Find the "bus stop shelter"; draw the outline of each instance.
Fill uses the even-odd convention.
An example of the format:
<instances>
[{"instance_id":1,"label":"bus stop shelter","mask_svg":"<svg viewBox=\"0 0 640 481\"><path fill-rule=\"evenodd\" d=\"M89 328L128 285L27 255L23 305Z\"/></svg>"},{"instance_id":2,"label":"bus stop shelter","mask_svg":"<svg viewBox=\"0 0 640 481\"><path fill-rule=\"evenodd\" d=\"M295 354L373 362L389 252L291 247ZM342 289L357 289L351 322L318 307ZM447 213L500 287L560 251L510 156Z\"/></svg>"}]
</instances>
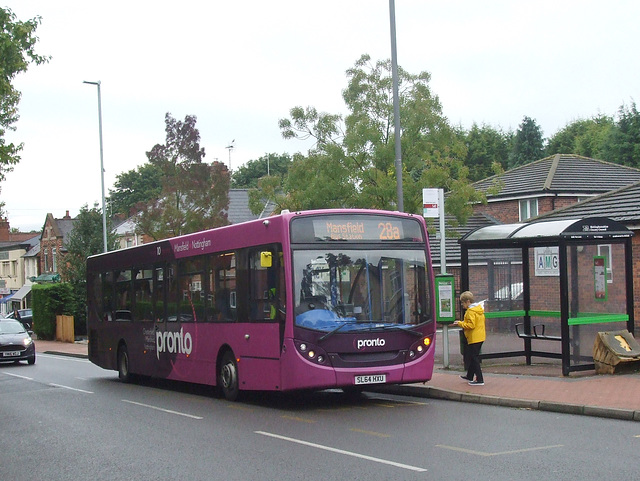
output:
<instances>
[{"instance_id":1,"label":"bus stop shelter","mask_svg":"<svg viewBox=\"0 0 640 481\"><path fill-rule=\"evenodd\" d=\"M563 376L571 372L595 369L592 346L599 331L626 330L634 334L632 232L619 222L603 217L587 218L485 226L469 232L459 240L461 247L461 289L473 291L476 299L484 299L488 342L493 333L500 333L503 339L517 340L500 346L485 342L482 359L524 356L530 366L532 357L561 358ZM522 349L512 349L513 345L522 345Z\"/></svg>"}]
</instances>

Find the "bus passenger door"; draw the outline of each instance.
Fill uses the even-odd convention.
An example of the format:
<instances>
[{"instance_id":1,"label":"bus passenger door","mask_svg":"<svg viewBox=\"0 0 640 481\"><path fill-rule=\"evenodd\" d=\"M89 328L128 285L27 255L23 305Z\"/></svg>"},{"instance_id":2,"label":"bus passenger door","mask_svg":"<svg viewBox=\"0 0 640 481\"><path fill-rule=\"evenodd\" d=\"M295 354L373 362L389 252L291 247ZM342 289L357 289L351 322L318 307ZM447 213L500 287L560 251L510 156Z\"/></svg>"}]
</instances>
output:
<instances>
[{"instance_id":1,"label":"bus passenger door","mask_svg":"<svg viewBox=\"0 0 640 481\"><path fill-rule=\"evenodd\" d=\"M235 354L242 359L239 366L240 389L278 389L280 385L280 355L284 332L285 312L285 304L284 273L281 247L277 245L269 245L250 250L248 258L248 322L243 325L244 338L241 351Z\"/></svg>"}]
</instances>

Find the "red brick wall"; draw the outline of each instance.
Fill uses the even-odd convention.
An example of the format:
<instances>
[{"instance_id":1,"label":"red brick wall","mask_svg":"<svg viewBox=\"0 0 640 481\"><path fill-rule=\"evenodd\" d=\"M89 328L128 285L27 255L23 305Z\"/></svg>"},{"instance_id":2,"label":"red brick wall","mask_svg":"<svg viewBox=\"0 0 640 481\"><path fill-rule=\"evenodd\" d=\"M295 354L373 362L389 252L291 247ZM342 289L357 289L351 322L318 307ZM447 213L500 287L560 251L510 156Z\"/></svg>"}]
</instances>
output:
<instances>
[{"instance_id":1,"label":"red brick wall","mask_svg":"<svg viewBox=\"0 0 640 481\"><path fill-rule=\"evenodd\" d=\"M519 200L504 200L506 201L491 202L485 205L478 205L473 209L477 213L484 213L492 216L504 223L516 223L520 222L519 217ZM561 197L549 196L538 198L538 214L540 215L548 213L554 210L574 204L578 201L578 197Z\"/></svg>"}]
</instances>

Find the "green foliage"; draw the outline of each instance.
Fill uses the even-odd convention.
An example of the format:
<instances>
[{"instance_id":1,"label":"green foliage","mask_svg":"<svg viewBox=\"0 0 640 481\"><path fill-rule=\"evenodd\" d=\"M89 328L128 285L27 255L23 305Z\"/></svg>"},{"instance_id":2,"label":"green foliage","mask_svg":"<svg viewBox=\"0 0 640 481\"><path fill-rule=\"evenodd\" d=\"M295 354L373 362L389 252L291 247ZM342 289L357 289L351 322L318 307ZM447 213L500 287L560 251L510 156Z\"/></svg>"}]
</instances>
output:
<instances>
[{"instance_id":1,"label":"green foliage","mask_svg":"<svg viewBox=\"0 0 640 481\"><path fill-rule=\"evenodd\" d=\"M201 161L205 155L204 148L200 148L200 135L195 126L196 116L186 116L184 122L177 121L168 112L165 118L166 144L157 144L147 153L148 161L163 173L161 179L162 188L160 196L142 207L137 225L137 230L157 240L221 226L229 224L224 211L228 210L230 177L226 166L218 161L208 164Z\"/></svg>"},{"instance_id":2,"label":"green foliage","mask_svg":"<svg viewBox=\"0 0 640 481\"><path fill-rule=\"evenodd\" d=\"M17 74L26 71L30 63L41 64L47 62L49 58L35 53L35 45L38 39L35 34L37 28L41 21L40 16L26 21L19 21L11 10L5 7L0 7L0 183L6 179L6 173L11 172L20 159L19 152L23 149L23 144L6 143L5 135L8 130L12 131L16 130L15 125L19 118L18 107L21 96L20 92L12 85ZM0 215L4 206L4 202L0 202Z\"/></svg>"},{"instance_id":3,"label":"green foliage","mask_svg":"<svg viewBox=\"0 0 640 481\"><path fill-rule=\"evenodd\" d=\"M495 174L497 167L503 169L506 167L508 155L510 151L513 133L506 133L485 124L478 126L475 122L469 131L464 134L464 138L467 148L466 164L469 169L469 177L472 182L480 180Z\"/></svg>"},{"instance_id":4,"label":"green foliage","mask_svg":"<svg viewBox=\"0 0 640 481\"><path fill-rule=\"evenodd\" d=\"M67 283L57 283L55 284L37 284L32 287L32 293L33 325L34 331L39 339L50 340L55 339L56 331L56 315L73 315L76 309L72 286Z\"/></svg>"},{"instance_id":5,"label":"green foliage","mask_svg":"<svg viewBox=\"0 0 640 481\"><path fill-rule=\"evenodd\" d=\"M592 158L603 159L603 149L604 143L614 125L614 120L610 117L601 115L590 119L579 119L569 124L554 134L549 140L546 149L546 156L557 154L574 154Z\"/></svg>"},{"instance_id":6,"label":"green foliage","mask_svg":"<svg viewBox=\"0 0 640 481\"><path fill-rule=\"evenodd\" d=\"M258 159L249 161L233 172L231 186L233 188L257 188L260 179L268 175L282 178L287 175L288 170L292 162L291 156L287 153L279 154L266 154Z\"/></svg>"},{"instance_id":7,"label":"green foliage","mask_svg":"<svg viewBox=\"0 0 640 481\"><path fill-rule=\"evenodd\" d=\"M543 134L541 129L533 119L525 116L514 137L512 143L512 148L508 157L508 169L527 164L540 159L544 157L544 147Z\"/></svg>"},{"instance_id":8,"label":"green foliage","mask_svg":"<svg viewBox=\"0 0 640 481\"><path fill-rule=\"evenodd\" d=\"M610 129L603 145L603 159L609 161L636 168L640 168L640 112L637 110L635 102L632 102L630 107L622 105L618 112L615 128Z\"/></svg>"},{"instance_id":9,"label":"green foliage","mask_svg":"<svg viewBox=\"0 0 640 481\"><path fill-rule=\"evenodd\" d=\"M96 205L91 209L85 204L81 209L65 242L65 246L67 250L64 263L60 268L60 272L64 281L73 283L86 281L86 261L87 257L103 252L104 248L102 217L102 210ZM116 249L116 239L114 231L108 230L107 235L107 245L110 251Z\"/></svg>"},{"instance_id":10,"label":"green foliage","mask_svg":"<svg viewBox=\"0 0 640 481\"><path fill-rule=\"evenodd\" d=\"M108 210L112 215L119 214L129 217L138 211L140 207L159 197L162 190L162 171L156 164L146 163L133 170L119 174L116 178L114 185L114 189L109 191Z\"/></svg>"},{"instance_id":11,"label":"green foliage","mask_svg":"<svg viewBox=\"0 0 640 481\"><path fill-rule=\"evenodd\" d=\"M344 119L339 115L320 113L313 107L295 107L290 110L290 118L279 121L283 138L314 139L315 143L306 156L296 155L283 184L284 195L276 196L271 183L262 193L262 198L269 198L281 207L293 210L335 207L358 207L388 209L396 209L395 154L393 124L393 86L390 60L373 63L368 55L363 55L347 73L348 84L342 95L349 113ZM422 213L422 189L426 187L439 187L453 193L460 203L452 203L451 212L463 222L467 216L466 210L457 208L461 204L483 197L466 188L469 184L468 171L463 162L466 155L466 145L449 125L443 114L438 97L433 95L428 85L431 76L426 71L413 76L399 67L398 71L401 108L403 181L403 204L407 212Z\"/></svg>"}]
</instances>

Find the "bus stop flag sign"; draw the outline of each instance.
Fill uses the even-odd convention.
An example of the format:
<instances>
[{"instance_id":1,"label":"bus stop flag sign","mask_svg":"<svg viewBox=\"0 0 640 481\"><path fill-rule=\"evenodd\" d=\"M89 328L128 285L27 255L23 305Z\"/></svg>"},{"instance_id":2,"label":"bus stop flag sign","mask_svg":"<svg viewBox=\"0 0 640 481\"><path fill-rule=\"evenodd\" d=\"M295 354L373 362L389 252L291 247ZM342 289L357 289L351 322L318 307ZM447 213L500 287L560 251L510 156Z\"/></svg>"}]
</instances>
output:
<instances>
[{"instance_id":1,"label":"bus stop flag sign","mask_svg":"<svg viewBox=\"0 0 640 481\"><path fill-rule=\"evenodd\" d=\"M423 217L428 218L439 218L439 204L438 206L439 198L439 189L429 188L425 188L423 191Z\"/></svg>"}]
</instances>

